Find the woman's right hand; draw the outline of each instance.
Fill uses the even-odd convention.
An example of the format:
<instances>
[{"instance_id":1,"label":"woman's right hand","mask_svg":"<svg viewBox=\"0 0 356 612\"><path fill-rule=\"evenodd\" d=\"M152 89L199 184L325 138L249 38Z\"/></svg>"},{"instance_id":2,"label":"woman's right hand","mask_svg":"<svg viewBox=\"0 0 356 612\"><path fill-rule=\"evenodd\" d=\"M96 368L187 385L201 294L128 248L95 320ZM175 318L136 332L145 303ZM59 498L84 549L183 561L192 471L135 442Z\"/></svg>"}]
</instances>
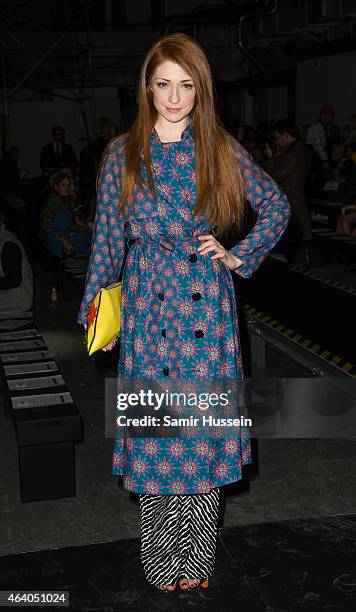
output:
<instances>
[{"instance_id":1,"label":"woman's right hand","mask_svg":"<svg viewBox=\"0 0 356 612\"><path fill-rule=\"evenodd\" d=\"M119 337L119 333L118 335L114 336L114 338L105 346L100 350L103 350L105 352L109 351L113 349Z\"/></svg>"}]
</instances>

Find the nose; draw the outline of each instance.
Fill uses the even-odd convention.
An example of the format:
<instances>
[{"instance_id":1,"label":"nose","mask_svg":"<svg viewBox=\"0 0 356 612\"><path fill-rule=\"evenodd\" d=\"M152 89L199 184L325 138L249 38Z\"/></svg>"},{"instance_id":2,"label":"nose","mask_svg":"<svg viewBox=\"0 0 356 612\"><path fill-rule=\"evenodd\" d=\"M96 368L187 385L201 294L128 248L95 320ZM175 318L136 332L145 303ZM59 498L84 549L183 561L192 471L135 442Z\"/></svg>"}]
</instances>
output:
<instances>
[{"instance_id":1,"label":"nose","mask_svg":"<svg viewBox=\"0 0 356 612\"><path fill-rule=\"evenodd\" d=\"M178 85L173 85L170 91L169 100L172 104L177 104L179 101L179 92Z\"/></svg>"}]
</instances>

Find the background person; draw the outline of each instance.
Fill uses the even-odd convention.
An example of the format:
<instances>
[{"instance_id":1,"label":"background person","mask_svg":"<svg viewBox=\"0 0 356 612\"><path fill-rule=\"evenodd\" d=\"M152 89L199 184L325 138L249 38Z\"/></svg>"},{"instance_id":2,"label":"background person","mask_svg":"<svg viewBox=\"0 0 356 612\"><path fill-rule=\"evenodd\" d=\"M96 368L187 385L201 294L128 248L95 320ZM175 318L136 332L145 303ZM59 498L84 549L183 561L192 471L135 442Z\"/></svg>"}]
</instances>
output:
<instances>
[{"instance_id":1,"label":"background person","mask_svg":"<svg viewBox=\"0 0 356 612\"><path fill-rule=\"evenodd\" d=\"M4 214L0 213L0 318L13 317L20 316L32 310L33 306L33 272L23 245L14 233L9 231L6 227Z\"/></svg>"},{"instance_id":2,"label":"background person","mask_svg":"<svg viewBox=\"0 0 356 612\"><path fill-rule=\"evenodd\" d=\"M335 115L333 108L326 104L321 107L318 120L309 127L306 137L306 144L311 146L313 153L312 167L313 177L313 189L318 193L322 192L326 181L331 172L332 166L332 153L334 145L331 128L334 121Z\"/></svg>"},{"instance_id":3,"label":"background person","mask_svg":"<svg viewBox=\"0 0 356 612\"><path fill-rule=\"evenodd\" d=\"M298 128L290 120L283 120L276 123L274 127L274 133L277 150L274 154L270 147L266 147L265 151L267 158L263 164L266 169L286 193L292 212L287 229L279 243L289 263L303 269L307 269L306 250L306 243L312 240L310 216L305 191L305 186L311 169L312 159L312 154L309 147L300 140Z\"/></svg>"},{"instance_id":4,"label":"background person","mask_svg":"<svg viewBox=\"0 0 356 612\"><path fill-rule=\"evenodd\" d=\"M356 209L340 216L338 219L336 230L337 233L349 235L356 236Z\"/></svg>"},{"instance_id":5,"label":"background person","mask_svg":"<svg viewBox=\"0 0 356 612\"><path fill-rule=\"evenodd\" d=\"M40 163L43 175L60 166L67 166L71 168L74 174L77 171L78 163L75 153L71 145L65 143L65 131L63 127L59 126L54 126L52 129L52 142L42 147L40 158Z\"/></svg>"},{"instance_id":6,"label":"background person","mask_svg":"<svg viewBox=\"0 0 356 612\"><path fill-rule=\"evenodd\" d=\"M53 178L53 191L49 196L44 206L42 227L46 238L47 246L53 255L60 258L64 255L84 255L89 252L91 243L91 229L86 222L78 218L74 212L76 201L73 195L73 188L71 179L66 173L60 173Z\"/></svg>"},{"instance_id":7,"label":"background person","mask_svg":"<svg viewBox=\"0 0 356 612\"><path fill-rule=\"evenodd\" d=\"M81 205L85 207L88 219L93 220L95 215L96 189L97 175L102 157L109 140L116 135L117 130L113 120L107 117L103 117L98 119L96 126L94 140L81 150L79 165L80 173L79 198Z\"/></svg>"}]
</instances>

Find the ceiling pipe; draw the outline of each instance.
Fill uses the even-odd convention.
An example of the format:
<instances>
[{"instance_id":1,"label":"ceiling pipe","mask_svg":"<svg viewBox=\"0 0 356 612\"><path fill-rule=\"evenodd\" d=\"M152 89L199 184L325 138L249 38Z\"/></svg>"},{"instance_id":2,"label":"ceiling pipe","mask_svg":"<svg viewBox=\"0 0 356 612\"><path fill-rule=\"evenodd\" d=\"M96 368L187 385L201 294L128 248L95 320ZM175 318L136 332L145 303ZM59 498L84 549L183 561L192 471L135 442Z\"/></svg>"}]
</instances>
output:
<instances>
[{"instance_id":1,"label":"ceiling pipe","mask_svg":"<svg viewBox=\"0 0 356 612\"><path fill-rule=\"evenodd\" d=\"M278 10L279 6L279 0L271 0L271 8L266 10L265 14L266 16L270 16L276 14Z\"/></svg>"},{"instance_id":2,"label":"ceiling pipe","mask_svg":"<svg viewBox=\"0 0 356 612\"><path fill-rule=\"evenodd\" d=\"M166 20L164 28L164 34L170 34L174 27L184 25L182 26L197 25L216 25L217 23L220 25L231 25L236 19L237 14L235 10L231 11L226 12L222 11L217 19L216 13L198 14L199 13L193 14L192 13L186 14L174 14Z\"/></svg>"},{"instance_id":3,"label":"ceiling pipe","mask_svg":"<svg viewBox=\"0 0 356 612\"><path fill-rule=\"evenodd\" d=\"M232 14L241 13L249 11L260 4L262 0L253 0L252 2L241 5L242 4L238 5L233 2L223 5L221 4L199 5L192 9L192 14L197 14L212 13L218 11L219 15L226 12L227 13L231 12Z\"/></svg>"},{"instance_id":4,"label":"ceiling pipe","mask_svg":"<svg viewBox=\"0 0 356 612\"><path fill-rule=\"evenodd\" d=\"M242 54L248 58L253 65L257 68L260 73L264 73L265 69L262 65L253 54L246 46L244 42L244 24L247 20L255 17L255 15L250 13L251 14L246 14L241 16L238 20L237 29L237 44Z\"/></svg>"},{"instance_id":5,"label":"ceiling pipe","mask_svg":"<svg viewBox=\"0 0 356 612\"><path fill-rule=\"evenodd\" d=\"M264 73L265 69L253 54L246 46L244 40L244 23L249 19L261 18L266 15L271 15L277 12L279 4L279 0L272 0L271 7L261 6L261 2L266 2L266 0L253 0L252 4L239 6L233 3L228 2L227 6L219 5L212 5L208 6L204 5L196 7L190 14L177 14L173 15L165 22L164 33L169 34L174 27L180 25L186 26L191 24L195 28L200 25L230 25L237 22L237 45L244 56L257 68L259 72ZM217 9L219 13L217 17L216 13Z\"/></svg>"},{"instance_id":6,"label":"ceiling pipe","mask_svg":"<svg viewBox=\"0 0 356 612\"><path fill-rule=\"evenodd\" d=\"M181 25L187 25L214 24L218 23L222 25L230 25L235 20L237 15L241 15L252 10L253 8L258 6L264 0L253 0L251 3L247 3L243 5L237 5L233 3L228 5L217 4L215 5L200 5L196 7L189 13L180 13L171 15L165 22L163 33L168 34L174 26Z\"/></svg>"},{"instance_id":7,"label":"ceiling pipe","mask_svg":"<svg viewBox=\"0 0 356 612\"><path fill-rule=\"evenodd\" d=\"M87 13L83 10L70 24L67 29L58 36L54 41L43 53L36 61L32 66L21 78L9 93L9 98L13 97L14 95L22 86L42 64L51 56L54 51L83 17Z\"/></svg>"},{"instance_id":8,"label":"ceiling pipe","mask_svg":"<svg viewBox=\"0 0 356 612\"><path fill-rule=\"evenodd\" d=\"M244 41L244 24L247 20L252 19L256 19L256 17L270 16L275 14L278 10L279 6L279 0L271 0L271 3L267 0L267 4L271 4L271 7L266 7L260 11L258 10L259 0L256 0L255 5L255 11L252 10L240 16L238 20L237 29L237 44L241 51L250 61L261 73L265 73L266 71L264 67L257 59L251 51L249 50Z\"/></svg>"},{"instance_id":9,"label":"ceiling pipe","mask_svg":"<svg viewBox=\"0 0 356 612\"><path fill-rule=\"evenodd\" d=\"M236 7L239 11L245 8L240 5L235 3L234 0L224 0L227 5ZM260 4L261 0L253 0L248 6L249 9ZM205 7L207 6L205 5L204 5Z\"/></svg>"}]
</instances>

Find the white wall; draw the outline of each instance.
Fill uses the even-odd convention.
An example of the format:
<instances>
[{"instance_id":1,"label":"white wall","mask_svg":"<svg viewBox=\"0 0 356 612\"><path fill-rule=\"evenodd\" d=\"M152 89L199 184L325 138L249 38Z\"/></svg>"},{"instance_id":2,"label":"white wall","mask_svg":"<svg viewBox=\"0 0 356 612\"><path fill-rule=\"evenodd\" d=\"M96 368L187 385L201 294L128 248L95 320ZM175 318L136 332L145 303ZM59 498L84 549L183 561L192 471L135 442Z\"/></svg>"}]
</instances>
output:
<instances>
[{"instance_id":1,"label":"white wall","mask_svg":"<svg viewBox=\"0 0 356 612\"><path fill-rule=\"evenodd\" d=\"M315 121L318 117L320 107L324 104L332 104L336 114L336 122L341 128L348 123L351 115L356 113L356 51L343 54L298 62L297 71L297 123L301 125Z\"/></svg>"},{"instance_id":2,"label":"white wall","mask_svg":"<svg viewBox=\"0 0 356 612\"><path fill-rule=\"evenodd\" d=\"M77 155L87 142L81 140L85 135L82 131L80 121L80 108L79 104L55 97L53 101L25 102L13 102L10 107L10 134L11 144L19 147L21 152L19 163L21 173L28 171L30 176L37 176L41 174L39 162L41 147L51 141L51 127L56 124L64 126L66 133L66 142L72 145ZM120 107L115 88L102 88L95 91L97 117L104 116L111 116L120 127ZM87 119L90 129L90 115L88 102L85 106ZM55 93L71 96L70 92L58 90Z\"/></svg>"}]
</instances>

